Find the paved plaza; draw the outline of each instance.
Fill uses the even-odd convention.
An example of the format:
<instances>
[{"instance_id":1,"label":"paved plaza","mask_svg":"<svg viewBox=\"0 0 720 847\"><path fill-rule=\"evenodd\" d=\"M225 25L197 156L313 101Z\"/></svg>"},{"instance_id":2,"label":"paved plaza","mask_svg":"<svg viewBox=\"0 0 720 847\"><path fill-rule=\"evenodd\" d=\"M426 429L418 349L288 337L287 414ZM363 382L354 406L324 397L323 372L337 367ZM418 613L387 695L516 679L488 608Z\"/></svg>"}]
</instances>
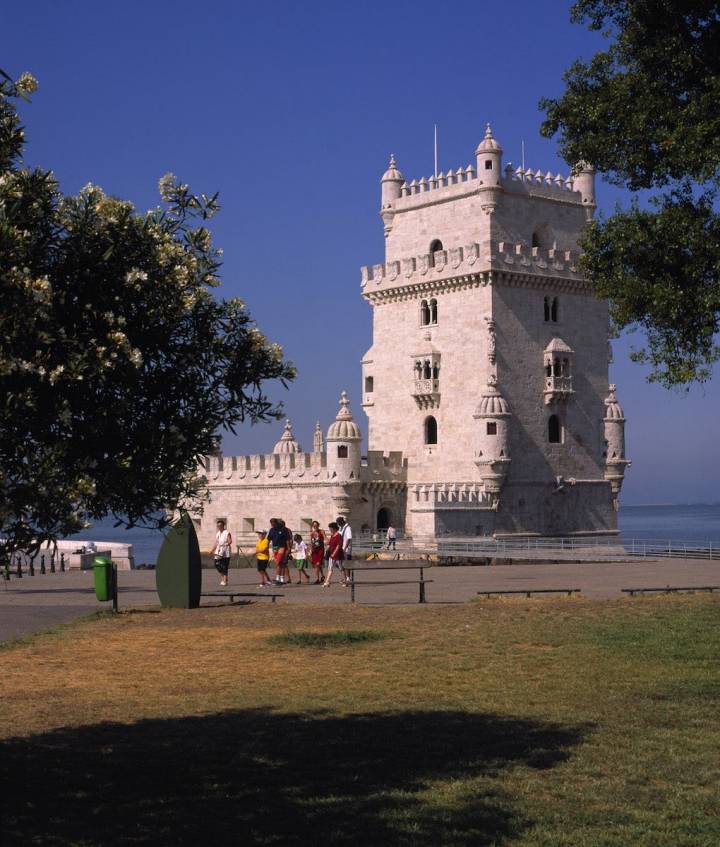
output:
<instances>
[{"instance_id":1,"label":"paved plaza","mask_svg":"<svg viewBox=\"0 0 720 847\"><path fill-rule=\"evenodd\" d=\"M720 585L720 561L677 559L661 559L623 562L547 563L482 566L428 566L424 578L434 580L427 588L428 603L464 603L476 598L478 591L498 589L508 590L554 588L579 588L585 597L618 597L622 588L639 587ZM0 582L0 641L33 634L111 606L99 603L95 600L92 571L75 571L63 573L29 576ZM154 571L138 570L119 572L119 603L121 609L158 606ZM350 603L350 592L338 582L328 588L312 585L277 586L268 591L284 594L277 602L328 605ZM362 603L382 604L413 603L418 600L418 585L395 585L357 587L357 600ZM387 563L376 573L358 572L355 580L391 581L417 578L417 571L388 570L393 563ZM252 592L258 590L255 570L247 568L230 571L230 588ZM219 591L217 574L206 569L203 573L203 591ZM203 597L203 605L226 604L225 598Z\"/></svg>"}]
</instances>

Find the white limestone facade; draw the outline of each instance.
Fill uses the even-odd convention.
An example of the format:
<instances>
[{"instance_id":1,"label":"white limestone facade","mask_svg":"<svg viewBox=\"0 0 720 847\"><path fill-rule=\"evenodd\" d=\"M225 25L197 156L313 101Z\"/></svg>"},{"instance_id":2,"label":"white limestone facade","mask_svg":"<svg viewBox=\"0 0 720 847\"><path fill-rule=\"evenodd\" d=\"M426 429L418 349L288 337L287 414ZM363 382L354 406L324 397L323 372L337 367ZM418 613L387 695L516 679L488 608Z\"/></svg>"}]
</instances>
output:
<instances>
[{"instance_id":1,"label":"white limestone facade","mask_svg":"<svg viewBox=\"0 0 720 847\"><path fill-rule=\"evenodd\" d=\"M361 270L362 295L373 310L373 341L362 361L362 406L368 420L368 457L361 457L361 433L343 394L338 415L324 438L318 424L312 453L302 453L288 425L274 452L265 456L212 457L207 464L211 495L200 526L201 542L210 547L216 517L224 517L240 537L266 525L271 516L282 516L291 528L304 532L313 518L325 524L339 514L347 515L355 528L373 531L390 523L424 544L446 536L498 536L616 534L616 508L627 462L624 451L624 414L608 381L609 350L607 302L597 298L577 267L578 239L595 209L594 172L585 166L569 177L503 165L502 151L488 126L471 165L407 183L393 158L381 181L381 213L385 236L385 259Z\"/></svg>"}]
</instances>

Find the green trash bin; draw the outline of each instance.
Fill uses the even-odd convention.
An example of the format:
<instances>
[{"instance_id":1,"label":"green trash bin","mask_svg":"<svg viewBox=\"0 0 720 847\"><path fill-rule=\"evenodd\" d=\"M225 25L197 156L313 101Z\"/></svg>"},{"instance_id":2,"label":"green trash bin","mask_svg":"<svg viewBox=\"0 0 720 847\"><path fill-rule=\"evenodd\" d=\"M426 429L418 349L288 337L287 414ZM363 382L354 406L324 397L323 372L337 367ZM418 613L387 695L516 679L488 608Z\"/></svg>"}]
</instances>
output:
<instances>
[{"instance_id":1,"label":"green trash bin","mask_svg":"<svg viewBox=\"0 0 720 847\"><path fill-rule=\"evenodd\" d=\"M98 601L108 601L112 599L112 562L110 558L102 556L96 556L93 561L94 586L96 595Z\"/></svg>"}]
</instances>

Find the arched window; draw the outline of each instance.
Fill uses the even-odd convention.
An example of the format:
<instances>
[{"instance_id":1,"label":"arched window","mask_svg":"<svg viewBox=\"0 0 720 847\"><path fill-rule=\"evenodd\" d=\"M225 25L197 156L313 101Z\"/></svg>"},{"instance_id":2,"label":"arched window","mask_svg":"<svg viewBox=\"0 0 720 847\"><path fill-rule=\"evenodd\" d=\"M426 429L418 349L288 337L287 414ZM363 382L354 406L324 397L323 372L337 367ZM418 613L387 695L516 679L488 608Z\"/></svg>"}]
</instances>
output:
<instances>
[{"instance_id":1,"label":"arched window","mask_svg":"<svg viewBox=\"0 0 720 847\"><path fill-rule=\"evenodd\" d=\"M432 416L430 416L425 419L424 426L424 444L431 445L437 444L437 420Z\"/></svg>"},{"instance_id":2,"label":"arched window","mask_svg":"<svg viewBox=\"0 0 720 847\"><path fill-rule=\"evenodd\" d=\"M439 365L437 362L433 364L433 379L438 379L439 377Z\"/></svg>"},{"instance_id":3,"label":"arched window","mask_svg":"<svg viewBox=\"0 0 720 847\"><path fill-rule=\"evenodd\" d=\"M424 361L423 374L423 378L428 379L432 378L431 366L429 360Z\"/></svg>"},{"instance_id":4,"label":"arched window","mask_svg":"<svg viewBox=\"0 0 720 847\"><path fill-rule=\"evenodd\" d=\"M431 299L429 303L430 318L429 323L433 325L437 325L437 302L435 299Z\"/></svg>"},{"instance_id":5,"label":"arched window","mask_svg":"<svg viewBox=\"0 0 720 847\"><path fill-rule=\"evenodd\" d=\"M551 322L558 322L558 311L559 307L558 302L558 298L554 297L552 301L550 312Z\"/></svg>"},{"instance_id":6,"label":"arched window","mask_svg":"<svg viewBox=\"0 0 720 847\"><path fill-rule=\"evenodd\" d=\"M562 428L558 415L551 415L548 421L548 439L549 443L561 443L562 439Z\"/></svg>"},{"instance_id":7,"label":"arched window","mask_svg":"<svg viewBox=\"0 0 720 847\"><path fill-rule=\"evenodd\" d=\"M421 379L422 377L423 368L422 363L421 361L416 361L415 364L415 373L416 379Z\"/></svg>"},{"instance_id":8,"label":"arched window","mask_svg":"<svg viewBox=\"0 0 720 847\"><path fill-rule=\"evenodd\" d=\"M345 445L339 445L337 449L337 458L348 458L348 447Z\"/></svg>"},{"instance_id":9,"label":"arched window","mask_svg":"<svg viewBox=\"0 0 720 847\"><path fill-rule=\"evenodd\" d=\"M430 267L435 267L435 253L438 251L443 250L443 243L438 239L436 239L431 242L429 249L429 263Z\"/></svg>"},{"instance_id":10,"label":"arched window","mask_svg":"<svg viewBox=\"0 0 720 847\"><path fill-rule=\"evenodd\" d=\"M548 297L544 297L544 321L549 323L550 319L550 307Z\"/></svg>"},{"instance_id":11,"label":"arched window","mask_svg":"<svg viewBox=\"0 0 720 847\"><path fill-rule=\"evenodd\" d=\"M430 324L431 318L431 314L429 306L427 300L422 300L420 306L420 322L422 326L426 326Z\"/></svg>"},{"instance_id":12,"label":"arched window","mask_svg":"<svg viewBox=\"0 0 720 847\"><path fill-rule=\"evenodd\" d=\"M533 248L538 247L540 246L539 241L538 233L537 232L533 232L532 239L532 246Z\"/></svg>"},{"instance_id":13,"label":"arched window","mask_svg":"<svg viewBox=\"0 0 720 847\"><path fill-rule=\"evenodd\" d=\"M560 360L556 358L553 362L553 376L557 377L561 376L561 364Z\"/></svg>"}]
</instances>

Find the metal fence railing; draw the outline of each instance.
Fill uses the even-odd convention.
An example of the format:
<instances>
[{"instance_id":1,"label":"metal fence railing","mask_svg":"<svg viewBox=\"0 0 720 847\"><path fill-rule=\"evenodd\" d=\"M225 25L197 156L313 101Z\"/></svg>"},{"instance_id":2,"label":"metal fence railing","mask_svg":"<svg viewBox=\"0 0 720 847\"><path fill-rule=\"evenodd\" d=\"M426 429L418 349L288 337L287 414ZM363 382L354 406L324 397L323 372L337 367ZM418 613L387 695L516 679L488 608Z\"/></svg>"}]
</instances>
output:
<instances>
[{"instance_id":1,"label":"metal fence railing","mask_svg":"<svg viewBox=\"0 0 720 847\"><path fill-rule=\"evenodd\" d=\"M441 557L486 558L491 557L518 558L530 556L541 558L551 558L555 555L567 556L576 553L585 557L591 555L600 558L625 559L629 557L654 558L658 557L720 560L720 545L710 542L704 543L659 539L628 539L616 536L591 538L557 537L533 537L513 539L497 539L489 537L468 539L438 539L436 547L426 550ZM386 546L383 541L370 541L361 537L354 546L358 552L380 551ZM411 539L405 537L397 546L398 553L408 548L417 553L423 545L414 545Z\"/></svg>"}]
</instances>

